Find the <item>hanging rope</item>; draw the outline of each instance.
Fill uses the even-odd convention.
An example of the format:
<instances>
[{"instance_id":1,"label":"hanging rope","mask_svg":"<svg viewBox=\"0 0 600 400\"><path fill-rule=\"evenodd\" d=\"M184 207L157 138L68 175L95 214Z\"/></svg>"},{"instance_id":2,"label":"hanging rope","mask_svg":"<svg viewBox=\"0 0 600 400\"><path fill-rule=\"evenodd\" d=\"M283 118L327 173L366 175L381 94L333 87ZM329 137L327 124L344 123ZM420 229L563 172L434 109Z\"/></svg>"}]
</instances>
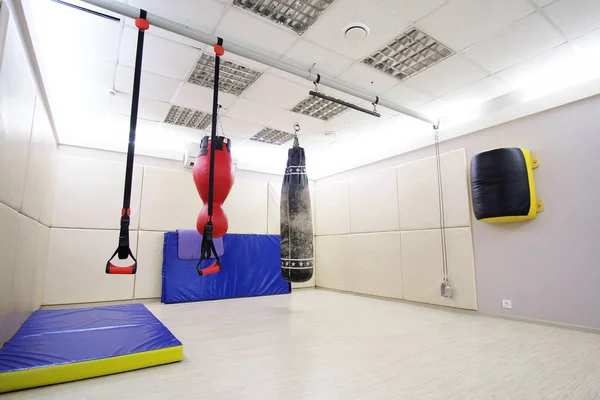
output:
<instances>
[{"instance_id":1,"label":"hanging rope","mask_svg":"<svg viewBox=\"0 0 600 400\"><path fill-rule=\"evenodd\" d=\"M445 216L442 173L439 143L439 124L434 126L434 142L437 173L437 179L439 202L440 229L442 253L443 279L441 286L441 295L444 297L453 297L453 289L449 282L449 276L447 254L447 243L446 239Z\"/></svg>"}]
</instances>

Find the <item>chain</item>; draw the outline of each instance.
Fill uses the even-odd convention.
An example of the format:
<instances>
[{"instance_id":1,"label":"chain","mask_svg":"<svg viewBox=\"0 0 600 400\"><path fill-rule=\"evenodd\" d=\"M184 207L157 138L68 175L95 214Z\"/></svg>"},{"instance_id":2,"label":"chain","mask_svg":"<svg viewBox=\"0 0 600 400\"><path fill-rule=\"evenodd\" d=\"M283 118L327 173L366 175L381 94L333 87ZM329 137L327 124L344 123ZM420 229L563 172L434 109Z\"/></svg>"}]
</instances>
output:
<instances>
[{"instance_id":1,"label":"chain","mask_svg":"<svg viewBox=\"0 0 600 400\"><path fill-rule=\"evenodd\" d=\"M298 136L300 130L300 126L299 123L295 123L294 126L294 140L293 147L299 147L299 143Z\"/></svg>"},{"instance_id":2,"label":"chain","mask_svg":"<svg viewBox=\"0 0 600 400\"><path fill-rule=\"evenodd\" d=\"M437 171L438 187L439 202L440 224L441 241L442 251L443 271L444 281L448 281L449 277L447 257L446 235L445 228L445 215L444 204L443 187L441 167L441 161L439 145L439 131L437 126L434 126L434 136Z\"/></svg>"},{"instance_id":3,"label":"chain","mask_svg":"<svg viewBox=\"0 0 600 400\"><path fill-rule=\"evenodd\" d=\"M221 136L225 137L225 134L220 116L220 111L222 107L221 105L218 105L217 114L217 129L220 130L221 134L222 134Z\"/></svg>"}]
</instances>

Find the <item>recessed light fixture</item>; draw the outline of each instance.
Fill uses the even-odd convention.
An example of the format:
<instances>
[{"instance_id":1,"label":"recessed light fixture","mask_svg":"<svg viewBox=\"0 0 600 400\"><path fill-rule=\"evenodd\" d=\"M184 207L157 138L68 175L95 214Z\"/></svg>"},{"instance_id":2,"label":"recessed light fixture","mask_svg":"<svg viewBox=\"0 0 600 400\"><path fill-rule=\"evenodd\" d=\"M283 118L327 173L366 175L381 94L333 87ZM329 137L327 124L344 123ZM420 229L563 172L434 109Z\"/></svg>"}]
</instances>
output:
<instances>
[{"instance_id":1,"label":"recessed light fixture","mask_svg":"<svg viewBox=\"0 0 600 400\"><path fill-rule=\"evenodd\" d=\"M242 8L267 19L285 26L293 30L301 36L317 19L335 0L234 0L233 5Z\"/></svg>"},{"instance_id":2,"label":"recessed light fixture","mask_svg":"<svg viewBox=\"0 0 600 400\"><path fill-rule=\"evenodd\" d=\"M207 129L211 124L211 114L205 113L201 111L183 107L174 105L172 105L164 121L164 123L196 129L201 130Z\"/></svg>"},{"instance_id":3,"label":"recessed light fixture","mask_svg":"<svg viewBox=\"0 0 600 400\"><path fill-rule=\"evenodd\" d=\"M239 96L245 90L261 76L261 72L253 70L247 67L225 60L221 60L220 68L219 87L219 91ZM203 53L198 61L187 82L210 88L213 88L215 71L214 67L215 61L214 56L209 54Z\"/></svg>"},{"instance_id":4,"label":"recessed light fixture","mask_svg":"<svg viewBox=\"0 0 600 400\"><path fill-rule=\"evenodd\" d=\"M428 68L442 60L447 58L454 54L454 51L422 32L415 28L410 28L399 37L389 43L384 47L363 60L364 63L395 77L402 81Z\"/></svg>"},{"instance_id":5,"label":"recessed light fixture","mask_svg":"<svg viewBox=\"0 0 600 400\"><path fill-rule=\"evenodd\" d=\"M370 31L369 27L367 25L360 23L351 23L344 28L343 31L344 38L351 43L356 44L365 39L369 35Z\"/></svg>"},{"instance_id":6,"label":"recessed light fixture","mask_svg":"<svg viewBox=\"0 0 600 400\"><path fill-rule=\"evenodd\" d=\"M293 134L278 130L269 127L265 127L260 131L256 134L250 138L250 140L265 143L277 145L281 145L293 139L294 135Z\"/></svg>"},{"instance_id":7,"label":"recessed light fixture","mask_svg":"<svg viewBox=\"0 0 600 400\"><path fill-rule=\"evenodd\" d=\"M346 111L349 108L341 104L337 104L331 101L314 96L309 96L294 107L294 108L290 111L327 121Z\"/></svg>"}]
</instances>

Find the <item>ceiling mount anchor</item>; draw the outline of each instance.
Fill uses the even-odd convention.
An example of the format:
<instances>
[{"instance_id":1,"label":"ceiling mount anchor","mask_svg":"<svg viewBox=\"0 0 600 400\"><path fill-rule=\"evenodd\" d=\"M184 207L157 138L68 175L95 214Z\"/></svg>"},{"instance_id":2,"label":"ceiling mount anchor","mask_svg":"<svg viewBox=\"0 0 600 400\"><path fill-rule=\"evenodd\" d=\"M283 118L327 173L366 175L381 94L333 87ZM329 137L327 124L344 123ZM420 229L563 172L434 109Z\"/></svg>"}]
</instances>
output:
<instances>
[{"instance_id":1,"label":"ceiling mount anchor","mask_svg":"<svg viewBox=\"0 0 600 400\"><path fill-rule=\"evenodd\" d=\"M315 81L313 82L315 87L315 92L319 93L319 84L321 79L321 75L317 73L317 77Z\"/></svg>"},{"instance_id":2,"label":"ceiling mount anchor","mask_svg":"<svg viewBox=\"0 0 600 400\"><path fill-rule=\"evenodd\" d=\"M372 103L373 107L373 112L377 113L377 106L379 102L379 98L377 95L376 98L375 102Z\"/></svg>"}]
</instances>

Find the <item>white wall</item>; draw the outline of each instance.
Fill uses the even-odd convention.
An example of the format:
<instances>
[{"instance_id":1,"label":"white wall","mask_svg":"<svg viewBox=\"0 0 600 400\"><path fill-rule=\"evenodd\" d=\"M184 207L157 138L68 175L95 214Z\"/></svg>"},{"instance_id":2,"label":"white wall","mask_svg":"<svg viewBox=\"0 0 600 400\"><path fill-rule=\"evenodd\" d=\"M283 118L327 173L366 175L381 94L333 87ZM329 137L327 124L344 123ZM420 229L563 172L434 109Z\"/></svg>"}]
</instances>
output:
<instances>
[{"instance_id":1,"label":"white wall","mask_svg":"<svg viewBox=\"0 0 600 400\"><path fill-rule=\"evenodd\" d=\"M104 274L104 264L117 246L120 214L122 203L125 154L86 149L60 145L59 149L58 168L51 221L48 275L45 284L44 304L58 304L161 297L163 232L181 229L195 229L196 219L202 204L194 185L191 170L182 168L184 163L136 156L133 179L131 211L131 247L138 260L138 269L135 276L113 276ZM279 194L282 176L238 171L233 188L224 205L229 221L229 233L279 234ZM314 284L310 281L302 286Z\"/></svg>"},{"instance_id":2,"label":"white wall","mask_svg":"<svg viewBox=\"0 0 600 400\"><path fill-rule=\"evenodd\" d=\"M8 17L6 5L0 6L0 52L1 57L0 78L0 290L0 346L10 337L34 310L40 307L43 295L43 283L45 279L46 256L52 195L56 165L57 152L50 121L37 91L33 75L29 68L25 50L13 19Z\"/></svg>"},{"instance_id":3,"label":"white wall","mask_svg":"<svg viewBox=\"0 0 600 400\"><path fill-rule=\"evenodd\" d=\"M341 180L323 180L316 183L316 286L373 295L469 309L477 309L470 212L465 151L462 149L441 155L444 196L448 270L457 294L451 299L440 297L440 286L443 276L443 264L436 161L431 157L389 168L356 173Z\"/></svg>"}]
</instances>

